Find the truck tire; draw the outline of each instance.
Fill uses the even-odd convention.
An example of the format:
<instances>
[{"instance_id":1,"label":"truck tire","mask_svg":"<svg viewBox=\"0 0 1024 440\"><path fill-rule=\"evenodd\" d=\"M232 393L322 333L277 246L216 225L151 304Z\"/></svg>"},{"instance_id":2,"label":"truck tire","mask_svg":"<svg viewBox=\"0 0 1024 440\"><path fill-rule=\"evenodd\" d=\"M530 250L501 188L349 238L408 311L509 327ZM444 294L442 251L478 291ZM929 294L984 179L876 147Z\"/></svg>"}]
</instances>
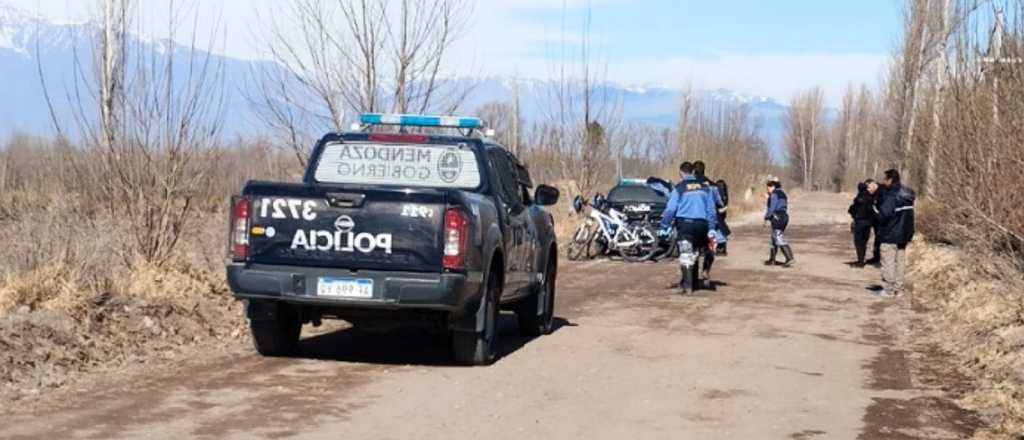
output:
<instances>
[{"instance_id":1,"label":"truck tire","mask_svg":"<svg viewBox=\"0 0 1024 440\"><path fill-rule=\"evenodd\" d=\"M521 301L516 307L516 313L520 332L523 336L536 337L551 333L553 325L555 291L557 271L557 261L551 255L544 276L544 281L536 293ZM538 307L543 304L542 312L538 314Z\"/></svg>"},{"instance_id":2,"label":"truck tire","mask_svg":"<svg viewBox=\"0 0 1024 440\"><path fill-rule=\"evenodd\" d=\"M264 356L277 357L290 355L295 352L301 332L301 323L292 309L283 305L272 318L250 320L250 329L254 344L258 353Z\"/></svg>"},{"instance_id":3,"label":"truck tire","mask_svg":"<svg viewBox=\"0 0 1024 440\"><path fill-rule=\"evenodd\" d=\"M498 320L500 313L499 301L501 289L500 278L489 273L487 281L487 288L483 297L484 316L483 331L474 332L456 331L452 332L452 342L454 358L459 364L474 366L491 365L497 359Z\"/></svg>"}]
</instances>

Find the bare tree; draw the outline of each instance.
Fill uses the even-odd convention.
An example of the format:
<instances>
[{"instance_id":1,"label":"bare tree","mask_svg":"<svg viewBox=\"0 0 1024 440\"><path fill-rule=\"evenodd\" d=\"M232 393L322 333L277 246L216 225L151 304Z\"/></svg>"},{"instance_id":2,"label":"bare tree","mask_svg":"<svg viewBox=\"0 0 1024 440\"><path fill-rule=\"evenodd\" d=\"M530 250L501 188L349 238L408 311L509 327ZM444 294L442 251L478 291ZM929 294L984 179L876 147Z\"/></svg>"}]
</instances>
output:
<instances>
[{"instance_id":1,"label":"bare tree","mask_svg":"<svg viewBox=\"0 0 1024 440\"><path fill-rule=\"evenodd\" d=\"M933 177L936 171L936 150L938 150L942 128L942 115L945 103L945 92L947 68L947 43L955 26L951 25L949 16L950 8L950 0L939 0L938 9L936 14L935 33L935 42L936 46L933 58L934 64L931 69L931 83L933 100L931 104L931 126L925 153L926 160L925 174L919 189L924 196L930 196Z\"/></svg>"},{"instance_id":2,"label":"bare tree","mask_svg":"<svg viewBox=\"0 0 1024 440\"><path fill-rule=\"evenodd\" d=\"M497 141L515 154L519 155L520 151L521 133L519 128L521 117L517 105L514 103L496 101L482 104L476 111L476 115L488 124L489 127L495 130L495 136Z\"/></svg>"},{"instance_id":3,"label":"bare tree","mask_svg":"<svg viewBox=\"0 0 1024 440\"><path fill-rule=\"evenodd\" d=\"M927 19L929 0L908 0L904 13L904 26L905 38L900 49L900 56L896 65L899 72L898 81L892 82L897 88L898 94L895 98L898 111L899 122L894 135L894 140L899 149L896 153L902 158L908 157L911 151L917 122L917 114L919 106L919 86L924 75L927 62L927 45L929 36Z\"/></svg>"},{"instance_id":4,"label":"bare tree","mask_svg":"<svg viewBox=\"0 0 1024 440\"><path fill-rule=\"evenodd\" d=\"M561 178L575 184L575 190L582 194L588 194L594 191L598 185L609 182L614 164L610 137L622 127L621 99L611 94L605 80L606 70L601 63L595 60L592 52L590 29L593 11L588 7L584 13L579 32L579 47L569 47L567 34L567 7L563 4L563 33L558 60L552 67L553 77L548 96L541 97L545 103L541 116L544 122L545 139L561 169Z\"/></svg>"},{"instance_id":5,"label":"bare tree","mask_svg":"<svg viewBox=\"0 0 1024 440\"><path fill-rule=\"evenodd\" d=\"M76 191L89 202L84 206L92 207L123 224L131 240L122 253L126 263L133 264L138 260L153 265L165 265L193 217L195 197L202 188L205 170L199 156L207 158L219 135L223 94L222 66L213 53L215 37L201 47L196 39L194 25L186 48L176 45L179 29L187 16L195 17L194 4L167 2L166 31L161 50L128 35L135 9L131 0L103 0L93 52L94 74L89 76L80 59L75 61L77 68L67 97L85 154L72 155ZM85 212L84 219L93 220L98 212ZM63 134L62 122L54 117L59 132ZM219 34L216 26L211 35Z\"/></svg>"},{"instance_id":6,"label":"bare tree","mask_svg":"<svg viewBox=\"0 0 1024 440\"><path fill-rule=\"evenodd\" d=\"M746 105L719 101L701 96L690 87L682 93L678 124L673 133L663 133L666 145L670 140L675 143L665 148L673 153L668 155L660 168L665 176L676 176L679 162L701 160L707 164L709 176L723 180L738 188L755 186L772 166L767 147L761 138L759 121L752 117L750 107Z\"/></svg>"},{"instance_id":7,"label":"bare tree","mask_svg":"<svg viewBox=\"0 0 1024 440\"><path fill-rule=\"evenodd\" d=\"M298 161L304 162L312 139L327 130L341 131L354 114L365 112L428 112L451 113L458 109L474 85L470 82L444 79L451 47L465 26L472 11L472 3L466 0L296 0L270 20L264 43L274 63L261 65L252 75L259 84L258 92L249 94L249 99L256 107L261 118L279 134L275 138L284 148L292 150Z\"/></svg>"},{"instance_id":8,"label":"bare tree","mask_svg":"<svg viewBox=\"0 0 1024 440\"><path fill-rule=\"evenodd\" d=\"M851 150L853 150L854 134L856 111L856 93L852 87L848 87L844 93L837 123L833 128L829 141L829 153L826 157L826 165L829 170L830 177L829 182L835 192L841 192L844 188L848 179L851 156Z\"/></svg>"},{"instance_id":9,"label":"bare tree","mask_svg":"<svg viewBox=\"0 0 1024 440\"><path fill-rule=\"evenodd\" d=\"M786 139L794 179L806 189L813 189L817 183L817 152L819 145L824 139L824 101L822 89L815 87L798 94L791 102L785 117Z\"/></svg>"}]
</instances>

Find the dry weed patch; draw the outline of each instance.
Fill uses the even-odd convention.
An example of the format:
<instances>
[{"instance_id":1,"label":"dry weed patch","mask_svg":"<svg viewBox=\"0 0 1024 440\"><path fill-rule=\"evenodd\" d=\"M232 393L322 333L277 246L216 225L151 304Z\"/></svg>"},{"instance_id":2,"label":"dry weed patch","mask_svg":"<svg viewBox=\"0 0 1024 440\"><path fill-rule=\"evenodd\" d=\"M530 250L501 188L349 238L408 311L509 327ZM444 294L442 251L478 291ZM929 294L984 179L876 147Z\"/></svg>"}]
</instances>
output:
<instances>
[{"instance_id":1,"label":"dry weed patch","mask_svg":"<svg viewBox=\"0 0 1024 440\"><path fill-rule=\"evenodd\" d=\"M1006 438L1001 436L1024 433L1024 274L1016 270L1013 264L998 257L973 255L954 247L923 243L911 247L911 276L915 283L915 301L925 309L923 336L933 339L958 360L961 369L976 381L977 387L964 398L963 404L989 417L993 426L990 431L979 433L979 438Z\"/></svg>"}]
</instances>

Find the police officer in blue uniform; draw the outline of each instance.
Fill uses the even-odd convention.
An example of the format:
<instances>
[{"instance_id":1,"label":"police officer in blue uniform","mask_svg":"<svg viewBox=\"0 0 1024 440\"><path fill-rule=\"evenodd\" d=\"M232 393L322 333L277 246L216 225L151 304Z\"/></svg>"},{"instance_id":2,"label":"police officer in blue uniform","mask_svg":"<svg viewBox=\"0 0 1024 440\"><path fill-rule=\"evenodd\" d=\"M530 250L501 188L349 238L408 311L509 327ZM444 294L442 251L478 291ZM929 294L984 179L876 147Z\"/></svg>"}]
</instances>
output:
<instances>
[{"instance_id":1,"label":"police officer in blue uniform","mask_svg":"<svg viewBox=\"0 0 1024 440\"><path fill-rule=\"evenodd\" d=\"M785 267L790 267L794 261L793 252L785 237L784 233L789 223L788 206L788 197L782 189L781 183L777 180L772 180L767 183L767 206L764 221L771 226L770 247L770 255L768 260L763 263L767 265L777 265L776 256L780 250L787 260L780 264Z\"/></svg>"},{"instance_id":2,"label":"police officer in blue uniform","mask_svg":"<svg viewBox=\"0 0 1024 440\"><path fill-rule=\"evenodd\" d=\"M689 162L683 162L680 166L681 180L672 191L661 222L662 231L674 225L677 232L677 239L690 241L697 249L706 248L717 224L717 217L715 201L710 191L706 189L694 174L694 165ZM710 282L710 273L706 271L704 275Z\"/></svg>"}]
</instances>

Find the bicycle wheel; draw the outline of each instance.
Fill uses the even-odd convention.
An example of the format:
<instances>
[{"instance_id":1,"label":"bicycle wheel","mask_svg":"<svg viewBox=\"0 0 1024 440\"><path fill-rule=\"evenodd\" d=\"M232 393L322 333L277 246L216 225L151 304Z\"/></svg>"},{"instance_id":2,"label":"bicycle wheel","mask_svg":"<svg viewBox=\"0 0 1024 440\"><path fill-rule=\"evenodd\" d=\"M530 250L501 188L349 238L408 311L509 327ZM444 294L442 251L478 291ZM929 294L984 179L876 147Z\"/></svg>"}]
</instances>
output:
<instances>
[{"instance_id":1,"label":"bicycle wheel","mask_svg":"<svg viewBox=\"0 0 1024 440\"><path fill-rule=\"evenodd\" d=\"M569 243L567 254L570 261L577 261L583 259L589 259L589 253L590 243L593 239L593 235L590 227L588 223L583 223L578 226Z\"/></svg>"},{"instance_id":2,"label":"bicycle wheel","mask_svg":"<svg viewBox=\"0 0 1024 440\"><path fill-rule=\"evenodd\" d=\"M639 225L633 228L633 233L638 238L638 243L626 249L622 250L621 255L626 261L633 262L641 262L649 260L659 248L659 242L656 231L649 225Z\"/></svg>"},{"instance_id":3,"label":"bicycle wheel","mask_svg":"<svg viewBox=\"0 0 1024 440\"><path fill-rule=\"evenodd\" d=\"M678 244L677 244L674 231L668 239L660 240L654 252L651 257L651 261L660 261L661 259L674 257L677 251Z\"/></svg>"}]
</instances>

